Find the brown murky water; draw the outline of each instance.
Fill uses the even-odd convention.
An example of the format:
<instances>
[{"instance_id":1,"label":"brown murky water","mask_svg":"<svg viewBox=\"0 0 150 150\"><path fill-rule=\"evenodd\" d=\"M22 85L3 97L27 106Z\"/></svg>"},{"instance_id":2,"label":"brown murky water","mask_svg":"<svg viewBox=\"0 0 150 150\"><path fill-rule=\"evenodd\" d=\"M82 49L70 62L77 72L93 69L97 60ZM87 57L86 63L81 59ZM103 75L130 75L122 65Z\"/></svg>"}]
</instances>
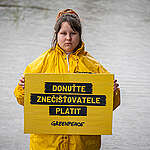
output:
<instances>
[{"instance_id":1,"label":"brown murky water","mask_svg":"<svg viewBox=\"0 0 150 150\"><path fill-rule=\"evenodd\" d=\"M59 1L51 0L52 1L29 0L25 1L21 0L16 1L0 0L0 96L1 103L0 108L0 150L24 150L29 149L29 135L24 135L23 122L23 107L17 104L13 92L16 85L26 66L43 52L49 48L53 33L53 28L55 21L55 17L58 11L67 7L75 9L79 13L82 20L83 30L83 39L86 45L86 50L90 52L100 63L112 73L114 73L120 84L122 105L114 112L113 123L113 135L102 136L102 150L150 150L150 118L149 120L150 112L150 102L149 98L150 94L150 16L150 0L119 0L121 1L113 0L85 0L81 2L79 0L66 2L63 0Z\"/></svg>"}]
</instances>

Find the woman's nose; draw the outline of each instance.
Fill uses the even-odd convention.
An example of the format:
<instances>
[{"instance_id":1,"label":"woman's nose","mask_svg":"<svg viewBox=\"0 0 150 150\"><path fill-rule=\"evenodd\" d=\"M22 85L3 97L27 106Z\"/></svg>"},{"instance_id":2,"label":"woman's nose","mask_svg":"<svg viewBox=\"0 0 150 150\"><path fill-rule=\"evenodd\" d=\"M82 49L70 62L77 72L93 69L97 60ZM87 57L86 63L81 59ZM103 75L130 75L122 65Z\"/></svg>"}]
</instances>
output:
<instances>
[{"instance_id":1,"label":"woman's nose","mask_svg":"<svg viewBox=\"0 0 150 150\"><path fill-rule=\"evenodd\" d=\"M71 34L68 33L66 36L66 39L69 40L71 39Z\"/></svg>"}]
</instances>

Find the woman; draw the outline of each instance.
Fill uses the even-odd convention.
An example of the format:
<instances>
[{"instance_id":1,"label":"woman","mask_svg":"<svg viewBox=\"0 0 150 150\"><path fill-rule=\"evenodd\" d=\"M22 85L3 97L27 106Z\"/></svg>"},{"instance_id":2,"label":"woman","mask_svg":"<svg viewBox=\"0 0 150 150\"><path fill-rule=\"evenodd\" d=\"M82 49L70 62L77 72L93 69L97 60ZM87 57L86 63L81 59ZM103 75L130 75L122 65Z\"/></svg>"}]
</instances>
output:
<instances>
[{"instance_id":1,"label":"woman","mask_svg":"<svg viewBox=\"0 0 150 150\"><path fill-rule=\"evenodd\" d=\"M51 49L48 50L30 64L27 67L24 73L78 73L82 72L91 73L107 73L109 72L92 57L84 49L84 44L82 41L81 36L82 30L80 20L78 15L71 9L67 9L62 11L58 14L54 28L55 31ZM99 135L95 136L95 135L86 136L88 135L38 135L32 134L30 137L30 149L33 150L99 150L101 145L101 136ZM19 104L24 105L24 77L22 77L14 92L16 97ZM114 82L114 109L119 106L120 102L120 94L116 80Z\"/></svg>"}]
</instances>

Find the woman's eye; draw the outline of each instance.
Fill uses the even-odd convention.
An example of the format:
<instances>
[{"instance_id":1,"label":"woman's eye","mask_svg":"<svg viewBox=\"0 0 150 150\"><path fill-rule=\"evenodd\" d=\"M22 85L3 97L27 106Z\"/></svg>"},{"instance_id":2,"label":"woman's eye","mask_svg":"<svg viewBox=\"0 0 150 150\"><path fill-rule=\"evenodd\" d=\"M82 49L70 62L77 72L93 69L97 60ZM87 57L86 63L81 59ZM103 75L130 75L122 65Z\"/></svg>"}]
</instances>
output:
<instances>
[{"instance_id":1,"label":"woman's eye","mask_svg":"<svg viewBox=\"0 0 150 150\"><path fill-rule=\"evenodd\" d=\"M70 33L73 35L74 35L77 33L75 32Z\"/></svg>"},{"instance_id":2,"label":"woman's eye","mask_svg":"<svg viewBox=\"0 0 150 150\"><path fill-rule=\"evenodd\" d=\"M62 32L59 34L66 35L66 33L64 32Z\"/></svg>"}]
</instances>

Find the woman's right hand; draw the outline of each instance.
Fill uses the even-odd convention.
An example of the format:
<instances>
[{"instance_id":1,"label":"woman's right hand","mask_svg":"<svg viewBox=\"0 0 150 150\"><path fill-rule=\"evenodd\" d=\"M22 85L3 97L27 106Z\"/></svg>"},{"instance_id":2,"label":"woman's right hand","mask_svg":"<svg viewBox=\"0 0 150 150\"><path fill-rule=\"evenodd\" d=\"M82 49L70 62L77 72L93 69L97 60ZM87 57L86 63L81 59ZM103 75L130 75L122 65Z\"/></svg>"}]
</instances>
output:
<instances>
[{"instance_id":1,"label":"woman's right hand","mask_svg":"<svg viewBox=\"0 0 150 150\"><path fill-rule=\"evenodd\" d=\"M20 80L19 85L22 86L23 90L25 86L25 80L23 75Z\"/></svg>"}]
</instances>

